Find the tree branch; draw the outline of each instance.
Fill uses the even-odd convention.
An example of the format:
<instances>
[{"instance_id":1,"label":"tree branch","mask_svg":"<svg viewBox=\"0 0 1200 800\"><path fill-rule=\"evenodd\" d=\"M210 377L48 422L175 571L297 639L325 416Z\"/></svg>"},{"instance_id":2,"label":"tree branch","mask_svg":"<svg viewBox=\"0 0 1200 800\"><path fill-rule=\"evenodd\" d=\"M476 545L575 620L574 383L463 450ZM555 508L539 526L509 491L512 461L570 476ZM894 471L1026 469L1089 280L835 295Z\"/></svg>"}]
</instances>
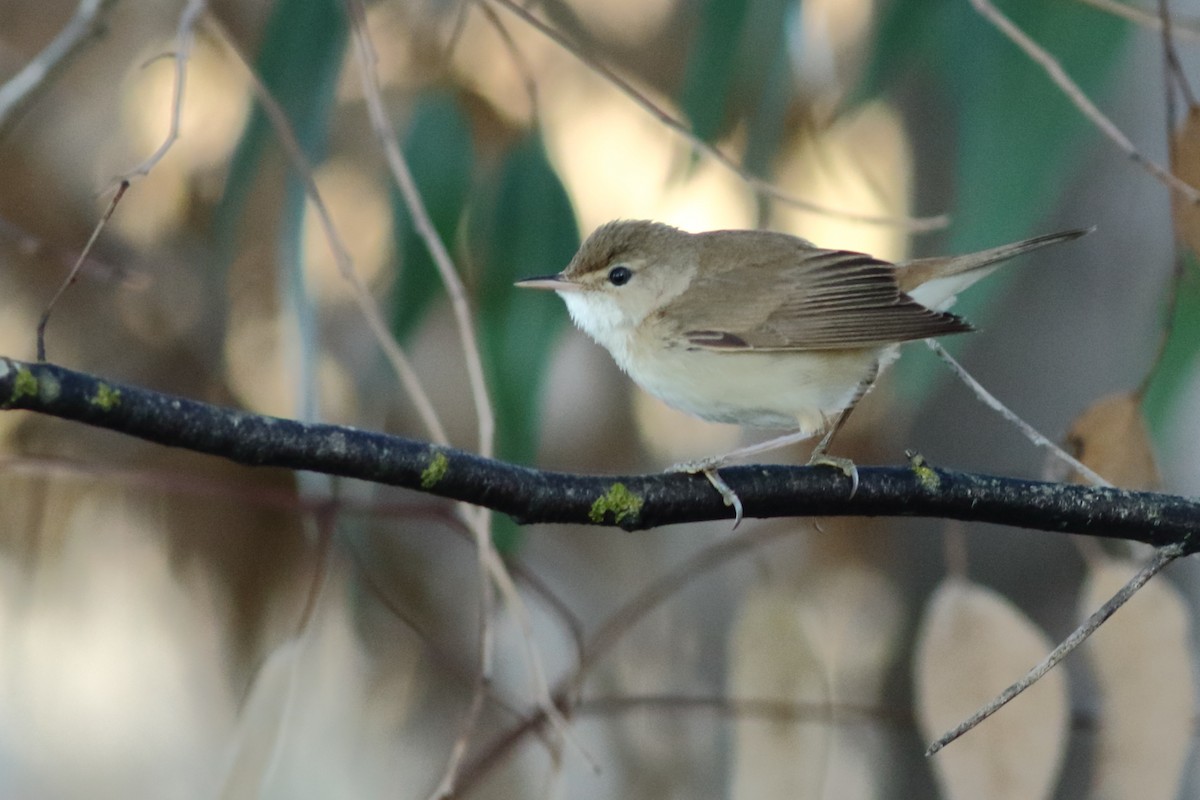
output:
<instances>
[{"instance_id":1,"label":"tree branch","mask_svg":"<svg viewBox=\"0 0 1200 800\"><path fill-rule=\"evenodd\" d=\"M223 457L249 466L272 466L312 471L403 487L482 506L507 514L522 523L571 523L617 525L630 531L671 524L731 518L731 513L704 477L679 473L626 476L585 476L536 470L424 442L341 426L305 423L233 410L113 382L50 364L0 358L0 409L24 409L115 431L160 444ZM1178 496L989 476L932 468L916 455L907 467L859 467L860 487L851 498L848 478L831 468L776 465L725 467L721 474L742 499L749 517L870 516L933 517L1002 524L1040 530L1134 540L1157 546L1179 544L1189 553L1200 549L1200 502Z\"/></svg>"},{"instance_id":2,"label":"tree branch","mask_svg":"<svg viewBox=\"0 0 1200 800\"><path fill-rule=\"evenodd\" d=\"M98 37L105 27L107 15L117 0L81 0L75 13L58 35L32 60L8 81L0 85L0 140L4 139L20 119L23 113L66 69L91 41Z\"/></svg>"}]
</instances>

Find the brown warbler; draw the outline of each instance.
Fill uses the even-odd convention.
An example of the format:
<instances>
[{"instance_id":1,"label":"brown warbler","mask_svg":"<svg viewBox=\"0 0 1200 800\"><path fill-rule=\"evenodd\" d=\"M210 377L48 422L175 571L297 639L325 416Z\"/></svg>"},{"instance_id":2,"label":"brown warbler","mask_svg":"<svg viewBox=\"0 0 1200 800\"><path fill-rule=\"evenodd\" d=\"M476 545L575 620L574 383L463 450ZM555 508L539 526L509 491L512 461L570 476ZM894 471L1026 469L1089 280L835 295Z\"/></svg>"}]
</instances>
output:
<instances>
[{"instance_id":1,"label":"brown warbler","mask_svg":"<svg viewBox=\"0 0 1200 800\"><path fill-rule=\"evenodd\" d=\"M709 421L759 427L794 429L792 433L715 458L675 467L705 474L741 519L741 503L715 470L729 460L763 452L826 432L809 462L836 465L852 478L852 492L857 486L857 472L851 461L825 455L830 439L885 366L897 356L899 343L973 330L965 320L946 311L958 292L990 273L1000 262L1041 247L1077 238L1088 231L1063 231L969 254L892 263L857 252L823 249L799 237L760 230L726 230L692 234L658 222L621 220L606 223L588 237L562 273L517 281L519 287L554 290L562 297L575 324L609 352L638 385L675 408Z\"/></svg>"}]
</instances>

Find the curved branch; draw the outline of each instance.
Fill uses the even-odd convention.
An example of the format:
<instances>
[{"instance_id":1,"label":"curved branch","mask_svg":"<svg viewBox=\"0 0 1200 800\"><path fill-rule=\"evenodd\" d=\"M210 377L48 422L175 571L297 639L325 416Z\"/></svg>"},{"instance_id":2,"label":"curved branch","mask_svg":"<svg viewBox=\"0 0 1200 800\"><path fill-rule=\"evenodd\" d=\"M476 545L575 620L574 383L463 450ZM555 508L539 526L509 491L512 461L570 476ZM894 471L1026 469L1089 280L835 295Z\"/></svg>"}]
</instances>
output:
<instances>
[{"instance_id":1,"label":"curved branch","mask_svg":"<svg viewBox=\"0 0 1200 800\"><path fill-rule=\"evenodd\" d=\"M223 457L245 465L299 469L393 485L491 508L526 524L548 522L616 525L631 531L672 524L732 518L732 514L703 476L675 473L626 476L586 476L536 470L429 443L342 426L305 423L229 409L109 381L50 364L26 362L0 357L0 409L24 409L123 433L153 442ZM779 465L728 467L721 474L742 499L749 517L865 516L931 517L995 523L1040 530L1134 540L1157 546L1179 544L1189 553L1200 549L1200 502L1178 496L982 475L932 468L916 456L908 466L859 468L859 491L851 498L848 479L835 469Z\"/></svg>"}]
</instances>

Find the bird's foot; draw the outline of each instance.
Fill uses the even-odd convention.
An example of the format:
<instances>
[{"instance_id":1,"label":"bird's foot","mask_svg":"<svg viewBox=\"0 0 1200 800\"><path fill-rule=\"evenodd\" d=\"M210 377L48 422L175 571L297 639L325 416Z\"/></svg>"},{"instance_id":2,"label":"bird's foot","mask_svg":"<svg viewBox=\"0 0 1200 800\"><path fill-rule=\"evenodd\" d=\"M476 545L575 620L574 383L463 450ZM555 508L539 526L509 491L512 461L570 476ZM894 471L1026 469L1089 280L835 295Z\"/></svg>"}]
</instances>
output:
<instances>
[{"instance_id":1,"label":"bird's foot","mask_svg":"<svg viewBox=\"0 0 1200 800\"><path fill-rule=\"evenodd\" d=\"M736 530L743 518L743 506L737 494L719 474L718 467L725 463L724 459L718 457L686 462L674 465L667 471L674 472L682 472L690 474L702 474L721 496L725 506L733 508L735 515L733 530Z\"/></svg>"},{"instance_id":2,"label":"bird's foot","mask_svg":"<svg viewBox=\"0 0 1200 800\"><path fill-rule=\"evenodd\" d=\"M821 452L814 452L808 463L808 466L828 466L839 470L851 480L851 488L850 497L853 498L859 486L859 476L857 467L853 461L847 458L834 456Z\"/></svg>"}]
</instances>

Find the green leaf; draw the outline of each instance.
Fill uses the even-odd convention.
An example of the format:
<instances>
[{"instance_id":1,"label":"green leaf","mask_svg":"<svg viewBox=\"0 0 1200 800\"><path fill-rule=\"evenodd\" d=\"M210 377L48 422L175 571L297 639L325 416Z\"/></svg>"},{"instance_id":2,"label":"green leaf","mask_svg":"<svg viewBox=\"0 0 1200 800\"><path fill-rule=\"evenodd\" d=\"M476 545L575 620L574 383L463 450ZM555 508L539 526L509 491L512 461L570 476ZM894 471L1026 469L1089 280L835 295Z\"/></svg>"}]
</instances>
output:
<instances>
[{"instance_id":1,"label":"green leaf","mask_svg":"<svg viewBox=\"0 0 1200 800\"><path fill-rule=\"evenodd\" d=\"M683 111L691 122L694 133L702 139L711 142L717 138L726 120L727 105L736 70L736 60L743 27L747 13L748 0L707 0L699 11L698 31L691 44L680 100Z\"/></svg>"},{"instance_id":2,"label":"green leaf","mask_svg":"<svg viewBox=\"0 0 1200 800\"><path fill-rule=\"evenodd\" d=\"M503 458L529 464L535 457L539 429L541 388L552 348L568 318L560 300L548 293L517 289L512 283L519 278L556 272L566 266L579 244L577 224L566 191L548 162L541 139L531 133L511 150L500 167L485 180L470 213L472 262L479 270L476 286L480 318L481 347L497 418L497 453ZM511 548L516 529L505 521L497 522L496 539L500 548Z\"/></svg>"},{"instance_id":3,"label":"green leaf","mask_svg":"<svg viewBox=\"0 0 1200 800\"><path fill-rule=\"evenodd\" d=\"M1178 287L1171 333L1155 373L1148 387L1143 403L1143 409L1152 432L1159 445L1166 449L1179 446L1167 440L1176 402L1192 383L1200 347L1200 281L1195 256L1187 254L1188 263Z\"/></svg>"},{"instance_id":4,"label":"green leaf","mask_svg":"<svg viewBox=\"0 0 1200 800\"><path fill-rule=\"evenodd\" d=\"M578 230L569 198L547 159L540 138L530 134L511 151L495 175L489 177L472 212L473 263L478 266L478 299L482 345L497 413L498 425L497 451L502 457L529 463L535 455L540 389L550 351L568 318L560 300L550 294L518 289L512 285L519 278L560 271L569 261L579 244Z\"/></svg>"},{"instance_id":5,"label":"green leaf","mask_svg":"<svg viewBox=\"0 0 1200 800\"><path fill-rule=\"evenodd\" d=\"M871 62L856 97L861 100L872 97L899 83L924 82L941 103L924 104L925 118L912 121L913 134L924 138L917 152L940 154L953 168L954 205L948 209L954 222L947 241L937 249L947 253L966 252L1048 231L1043 220L1059 202L1062 189L1082 158L1097 151L1121 158L1037 64L963 0L950 3L939 0L894 0L885 9L876 30ZM1012 0L999 4L1002 12L1057 59L1087 95L1103 106L1103 91L1119 62L1129 27L1117 19L1076 3ZM990 299L1005 286L1012 269L1003 270L962 296L954 311L974 321L985 322ZM930 382L914 375L900 383L908 387L927 387ZM936 172L943 164L918 164L918 170Z\"/></svg>"},{"instance_id":6,"label":"green leaf","mask_svg":"<svg viewBox=\"0 0 1200 800\"><path fill-rule=\"evenodd\" d=\"M456 97L448 92L430 91L418 100L403 148L415 182L439 237L451 249L456 239L471 186L474 152L470 125ZM392 321L393 332L402 341L412 334L419 324L434 298L444 293L443 284L425 243L415 231L408 207L398 191L393 188L391 201L400 265Z\"/></svg>"},{"instance_id":7,"label":"green leaf","mask_svg":"<svg viewBox=\"0 0 1200 800\"><path fill-rule=\"evenodd\" d=\"M255 68L265 88L280 105L309 164L314 166L323 158L345 49L347 28L341 4L335 0L279 0L269 21ZM278 209L278 289L282 309L294 325L301 364L294 387L302 419L317 417L315 384L317 323L303 268L302 236L306 194L304 183L289 160L283 204ZM264 212L247 212L252 188L261 180L277 176L272 170L284 161L266 157L280 152L268 146L275 143L277 135L260 104L256 102L236 151L223 195L214 214L213 232L217 242L218 269L226 271L241 237L258 233L239 230L242 219L263 217Z\"/></svg>"},{"instance_id":8,"label":"green leaf","mask_svg":"<svg viewBox=\"0 0 1200 800\"><path fill-rule=\"evenodd\" d=\"M923 120L913 123L916 134L939 138L929 152L953 153L955 196L950 251L989 246L1025 236L1056 204L1067 175L1092 148L1109 146L1039 66L965 2L946 3L939 0L895 0L888 5L877 28L872 55L858 98L873 97L903 79L921 76L943 95L944 118L933 124ZM1002 4L1001 11L1055 57L1089 97L1099 100L1119 61L1129 26L1109 16L1073 3L1015 0Z\"/></svg>"},{"instance_id":9,"label":"green leaf","mask_svg":"<svg viewBox=\"0 0 1200 800\"><path fill-rule=\"evenodd\" d=\"M743 161L747 169L756 174L767 174L783 138L786 112L790 103L793 83L786 36L789 11L798 8L800 0L762 0L752 3L742 0L707 0L700 9L697 33L691 44L679 101L696 135L705 141L712 142L724 135L738 120L745 120L747 134Z\"/></svg>"},{"instance_id":10,"label":"green leaf","mask_svg":"<svg viewBox=\"0 0 1200 800\"><path fill-rule=\"evenodd\" d=\"M336 84L343 60L347 30L341 4L335 0L279 0L268 23L261 48L254 67L265 88L279 104L290 121L301 147L311 161L316 162L322 153L327 137ZM234 156L224 193L214 216L214 231L219 241L231 247L237 237L237 224L244 216L244 206L262 168L267 145L276 141L276 135L260 104L255 102Z\"/></svg>"}]
</instances>

